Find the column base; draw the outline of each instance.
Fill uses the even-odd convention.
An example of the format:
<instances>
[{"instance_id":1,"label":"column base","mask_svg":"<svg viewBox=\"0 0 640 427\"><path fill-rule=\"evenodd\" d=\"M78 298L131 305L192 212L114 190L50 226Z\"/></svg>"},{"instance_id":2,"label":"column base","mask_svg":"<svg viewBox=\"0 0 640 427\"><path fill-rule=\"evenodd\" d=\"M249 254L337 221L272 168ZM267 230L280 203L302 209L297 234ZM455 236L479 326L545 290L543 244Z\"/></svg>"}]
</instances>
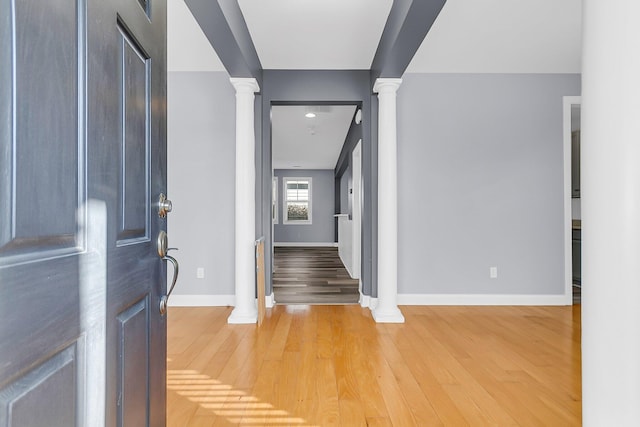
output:
<instances>
[{"instance_id":1,"label":"column base","mask_svg":"<svg viewBox=\"0 0 640 427\"><path fill-rule=\"evenodd\" d=\"M235 308L230 315L227 320L228 324L257 324L257 312L239 312L237 308Z\"/></svg>"},{"instance_id":2,"label":"column base","mask_svg":"<svg viewBox=\"0 0 640 427\"><path fill-rule=\"evenodd\" d=\"M361 307L364 308L370 308L375 307L374 300L369 296L361 293L360 296L359 302Z\"/></svg>"},{"instance_id":3,"label":"column base","mask_svg":"<svg viewBox=\"0 0 640 427\"><path fill-rule=\"evenodd\" d=\"M404 323L405 321L404 317L399 309L396 307L392 309L384 309L376 308L372 310L372 316L376 323Z\"/></svg>"}]
</instances>

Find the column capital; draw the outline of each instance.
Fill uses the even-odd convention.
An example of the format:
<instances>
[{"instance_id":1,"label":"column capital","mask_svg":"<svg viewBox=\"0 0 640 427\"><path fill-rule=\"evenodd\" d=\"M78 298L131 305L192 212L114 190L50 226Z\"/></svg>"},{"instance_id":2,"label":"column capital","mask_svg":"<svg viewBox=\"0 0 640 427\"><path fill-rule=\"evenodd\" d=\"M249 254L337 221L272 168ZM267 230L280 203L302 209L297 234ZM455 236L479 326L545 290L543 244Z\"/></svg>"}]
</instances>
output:
<instances>
[{"instance_id":1,"label":"column capital","mask_svg":"<svg viewBox=\"0 0 640 427\"><path fill-rule=\"evenodd\" d=\"M390 92L396 92L401 84L403 79L397 78L378 78L375 82L373 88L373 93Z\"/></svg>"},{"instance_id":2,"label":"column capital","mask_svg":"<svg viewBox=\"0 0 640 427\"><path fill-rule=\"evenodd\" d=\"M252 93L259 92L260 88L255 78L241 78L231 77L230 80L231 84L235 87L236 93Z\"/></svg>"}]
</instances>

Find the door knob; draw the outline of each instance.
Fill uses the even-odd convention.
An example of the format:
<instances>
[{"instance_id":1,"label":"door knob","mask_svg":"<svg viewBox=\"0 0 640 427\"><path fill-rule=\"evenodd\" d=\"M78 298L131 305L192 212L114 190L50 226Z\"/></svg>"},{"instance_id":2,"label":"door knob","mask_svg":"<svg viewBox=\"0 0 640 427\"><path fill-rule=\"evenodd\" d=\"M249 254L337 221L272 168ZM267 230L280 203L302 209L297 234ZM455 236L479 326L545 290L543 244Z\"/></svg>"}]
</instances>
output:
<instances>
[{"instance_id":1,"label":"door knob","mask_svg":"<svg viewBox=\"0 0 640 427\"><path fill-rule=\"evenodd\" d=\"M168 300L177 282L179 271L179 263L175 258L166 254L171 250L177 250L177 248L168 248L168 237L165 231L161 230L158 236L157 243L157 252L160 258L163 260L171 262L173 266L173 277L172 282L166 295L162 296L160 299L159 310L161 315L165 315L167 310Z\"/></svg>"},{"instance_id":2,"label":"door knob","mask_svg":"<svg viewBox=\"0 0 640 427\"><path fill-rule=\"evenodd\" d=\"M166 217L166 214L172 211L172 204L171 200L167 199L166 195L162 192L159 197L158 208L158 213L159 217L164 218Z\"/></svg>"}]
</instances>

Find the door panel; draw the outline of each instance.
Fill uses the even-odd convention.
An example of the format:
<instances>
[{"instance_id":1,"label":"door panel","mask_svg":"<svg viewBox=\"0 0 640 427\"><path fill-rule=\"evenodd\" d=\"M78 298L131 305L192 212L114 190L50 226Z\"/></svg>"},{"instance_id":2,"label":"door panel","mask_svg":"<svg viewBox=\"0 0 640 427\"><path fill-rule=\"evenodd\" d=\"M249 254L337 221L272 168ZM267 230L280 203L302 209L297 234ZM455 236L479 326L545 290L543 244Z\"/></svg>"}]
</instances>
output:
<instances>
[{"instance_id":1,"label":"door panel","mask_svg":"<svg viewBox=\"0 0 640 427\"><path fill-rule=\"evenodd\" d=\"M120 201L122 206L121 213L122 218L119 240L128 240L138 238L148 238L147 234L149 213L147 209L149 161L148 154L148 126L149 98L147 92L150 74L148 57L141 48L137 47L131 35L126 34L126 30L120 27L121 37L121 82L122 140L122 154L121 163L123 183L120 187L121 194Z\"/></svg>"},{"instance_id":2,"label":"door panel","mask_svg":"<svg viewBox=\"0 0 640 427\"><path fill-rule=\"evenodd\" d=\"M166 193L166 1L112 0L0 0L0 349L0 425L165 425L166 324L157 307L166 287L166 267L156 253L154 237L166 227L166 219L158 217L156 203L160 193Z\"/></svg>"},{"instance_id":3,"label":"door panel","mask_svg":"<svg viewBox=\"0 0 640 427\"><path fill-rule=\"evenodd\" d=\"M78 279L79 273L77 256L69 256L52 260L40 261L0 268L0 314L1 318L0 331L0 389L4 388L7 381L30 367L43 363L57 353L59 349L70 345L80 337L79 317L80 319Z\"/></svg>"},{"instance_id":4,"label":"door panel","mask_svg":"<svg viewBox=\"0 0 640 427\"><path fill-rule=\"evenodd\" d=\"M0 392L0 421L2 425L15 426L71 426L76 425L76 415L75 400L68 398L76 395L76 374L77 370L76 361L76 350L75 345L64 350L31 371L11 386ZM72 392L70 397L60 391Z\"/></svg>"},{"instance_id":5,"label":"door panel","mask_svg":"<svg viewBox=\"0 0 640 427\"><path fill-rule=\"evenodd\" d=\"M8 27L2 29L2 44L10 48L9 61L0 66L4 68L1 74L6 84L2 98L6 130L3 134L3 153L0 157L0 167L3 171L3 184L0 188L0 199L3 209L0 237L0 250L3 256L22 254L15 262L42 257L45 249L76 247L77 224L76 215L83 189L78 178L81 173L79 158L84 141L78 137L78 56L80 42L78 32L78 12L76 3L60 0L42 3L36 0L16 2L3 1L1 14L15 17ZM46 18L57 12L61 17L53 22ZM56 221L51 221L51 210L56 209ZM49 162L57 164L57 168L47 168ZM44 32L33 28L48 28ZM52 100L45 103L42 99ZM11 262L5 258L4 263Z\"/></svg>"},{"instance_id":6,"label":"door panel","mask_svg":"<svg viewBox=\"0 0 640 427\"><path fill-rule=\"evenodd\" d=\"M148 363L148 336L149 326L148 321L149 315L148 298L144 298L118 316L119 326L119 365L118 369L120 381L119 386L119 425L141 426L148 425L148 381L127 381L127 378L138 378L140 372L148 373L149 368Z\"/></svg>"},{"instance_id":7,"label":"door panel","mask_svg":"<svg viewBox=\"0 0 640 427\"><path fill-rule=\"evenodd\" d=\"M14 204L14 244L35 239L42 240L48 237L54 237L52 244L72 244L77 230L75 216L78 205L78 48L78 12L76 3L65 0L56 0L44 2L36 0L21 0L14 3L15 22L14 26L15 56L15 116L14 139L20 143L14 146ZM58 165L53 172L45 166L50 162ZM51 208L56 208L56 221L51 221ZM37 124L47 124L48 131L44 132Z\"/></svg>"}]
</instances>

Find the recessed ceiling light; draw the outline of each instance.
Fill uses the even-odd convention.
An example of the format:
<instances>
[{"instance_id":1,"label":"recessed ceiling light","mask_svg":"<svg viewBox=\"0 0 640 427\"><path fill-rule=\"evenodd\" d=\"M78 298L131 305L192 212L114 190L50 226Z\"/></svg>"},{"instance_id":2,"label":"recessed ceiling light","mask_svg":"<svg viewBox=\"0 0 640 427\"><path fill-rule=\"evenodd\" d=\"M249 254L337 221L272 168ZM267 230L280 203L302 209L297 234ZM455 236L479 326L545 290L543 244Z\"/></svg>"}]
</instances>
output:
<instances>
[{"instance_id":1,"label":"recessed ceiling light","mask_svg":"<svg viewBox=\"0 0 640 427\"><path fill-rule=\"evenodd\" d=\"M313 118L316 117L316 114L312 112L307 112L305 115L305 117L309 118Z\"/></svg>"}]
</instances>

